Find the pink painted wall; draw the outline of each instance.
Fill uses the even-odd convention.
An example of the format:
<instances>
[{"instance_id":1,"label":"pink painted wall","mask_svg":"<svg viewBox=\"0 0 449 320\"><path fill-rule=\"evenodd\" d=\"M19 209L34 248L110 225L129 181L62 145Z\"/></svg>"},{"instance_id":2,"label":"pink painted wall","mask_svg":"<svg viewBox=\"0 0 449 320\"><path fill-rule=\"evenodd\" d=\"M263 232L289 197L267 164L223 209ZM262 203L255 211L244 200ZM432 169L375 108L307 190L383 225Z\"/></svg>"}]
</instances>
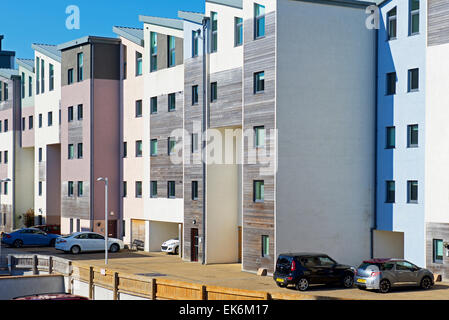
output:
<instances>
[{"instance_id":1,"label":"pink painted wall","mask_svg":"<svg viewBox=\"0 0 449 320\"><path fill-rule=\"evenodd\" d=\"M34 119L34 107L29 107L25 108L22 108L22 118L25 118L25 131L22 131L22 147L25 148L34 147L35 143L35 130L34 130L36 122L36 119ZM29 116L33 116L33 129L29 130Z\"/></svg>"}]
</instances>

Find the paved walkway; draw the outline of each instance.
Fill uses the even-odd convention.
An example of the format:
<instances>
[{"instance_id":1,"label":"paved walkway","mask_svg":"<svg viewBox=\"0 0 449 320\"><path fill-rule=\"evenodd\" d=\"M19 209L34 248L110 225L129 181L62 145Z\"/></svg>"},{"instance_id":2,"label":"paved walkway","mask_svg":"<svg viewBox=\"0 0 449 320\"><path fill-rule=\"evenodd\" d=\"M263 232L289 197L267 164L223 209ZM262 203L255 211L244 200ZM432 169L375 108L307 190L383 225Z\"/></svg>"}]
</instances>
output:
<instances>
[{"instance_id":1,"label":"paved walkway","mask_svg":"<svg viewBox=\"0 0 449 320\"><path fill-rule=\"evenodd\" d=\"M300 293L293 289L278 288L271 277L259 277L253 273L241 272L241 264L215 265L204 266L200 264L186 262L177 257L163 253L129 252L125 250L119 253L109 255L108 269L134 274L142 274L158 278L165 278L194 283L242 289L295 294ZM432 290L424 291L418 288L399 288L388 294L382 294L356 289L346 289L324 286L314 286L308 291L302 294L318 296L351 299L386 300L449 300L449 283L438 283ZM31 253L58 256L84 264L99 267L104 267L104 253L86 253L76 256L59 252L51 248L29 248L27 249L9 249L18 253Z\"/></svg>"}]
</instances>

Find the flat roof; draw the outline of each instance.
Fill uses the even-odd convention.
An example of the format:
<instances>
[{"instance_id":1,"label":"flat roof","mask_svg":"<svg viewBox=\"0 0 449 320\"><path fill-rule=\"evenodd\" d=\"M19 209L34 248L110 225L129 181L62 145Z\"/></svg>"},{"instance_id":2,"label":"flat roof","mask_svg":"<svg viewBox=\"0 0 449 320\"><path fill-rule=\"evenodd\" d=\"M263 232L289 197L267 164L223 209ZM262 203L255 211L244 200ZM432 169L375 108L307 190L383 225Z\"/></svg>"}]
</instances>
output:
<instances>
[{"instance_id":1,"label":"flat roof","mask_svg":"<svg viewBox=\"0 0 449 320\"><path fill-rule=\"evenodd\" d=\"M243 9L243 1L241 0L206 0L206 2L218 4L232 7L240 9Z\"/></svg>"},{"instance_id":2,"label":"flat roof","mask_svg":"<svg viewBox=\"0 0 449 320\"><path fill-rule=\"evenodd\" d=\"M34 44L31 45L32 49L41 53L51 58L56 61L61 62L61 53L58 49L56 45L34 43Z\"/></svg>"},{"instance_id":3,"label":"flat roof","mask_svg":"<svg viewBox=\"0 0 449 320\"><path fill-rule=\"evenodd\" d=\"M203 19L205 15L200 13L184 11L178 11L178 16L179 18L184 20L193 22L198 24L202 24L203 23Z\"/></svg>"},{"instance_id":4,"label":"flat roof","mask_svg":"<svg viewBox=\"0 0 449 320\"><path fill-rule=\"evenodd\" d=\"M16 61L18 65L23 67L28 70L34 73L35 71L34 65L35 61L34 59L29 59L17 58Z\"/></svg>"},{"instance_id":5,"label":"flat roof","mask_svg":"<svg viewBox=\"0 0 449 320\"><path fill-rule=\"evenodd\" d=\"M158 17L147 16L139 15L139 21L150 24L154 25L159 26L170 28L172 29L183 30L183 20L177 19L166 18Z\"/></svg>"},{"instance_id":6,"label":"flat roof","mask_svg":"<svg viewBox=\"0 0 449 320\"><path fill-rule=\"evenodd\" d=\"M144 45L144 33L143 29L138 28L126 27L118 26L114 26L113 28L113 32L122 37L139 45L143 47Z\"/></svg>"},{"instance_id":7,"label":"flat roof","mask_svg":"<svg viewBox=\"0 0 449 320\"><path fill-rule=\"evenodd\" d=\"M74 47L76 47L86 43L100 43L113 44L117 44L121 42L121 40L116 38L103 37L95 36L86 36L81 38L69 41L69 42L64 43L57 46L57 49L61 51Z\"/></svg>"}]
</instances>

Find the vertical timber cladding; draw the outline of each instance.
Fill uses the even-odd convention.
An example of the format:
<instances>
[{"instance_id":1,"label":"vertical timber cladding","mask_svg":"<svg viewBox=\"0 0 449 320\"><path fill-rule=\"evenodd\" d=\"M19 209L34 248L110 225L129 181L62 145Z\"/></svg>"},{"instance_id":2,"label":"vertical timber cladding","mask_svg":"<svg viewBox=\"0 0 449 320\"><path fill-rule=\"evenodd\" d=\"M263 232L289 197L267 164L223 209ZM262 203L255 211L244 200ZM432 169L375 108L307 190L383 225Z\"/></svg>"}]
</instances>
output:
<instances>
[{"instance_id":1,"label":"vertical timber cladding","mask_svg":"<svg viewBox=\"0 0 449 320\"><path fill-rule=\"evenodd\" d=\"M275 189L274 168L272 174L261 174L260 169L267 166L256 161L249 153L249 148L253 148L254 142L249 139L244 139L243 192L243 255L242 260L243 270L255 271L259 268L267 268L269 273L274 271L275 239L274 227L275 223ZM275 118L275 77L276 33L275 29L276 17L276 11L266 14L266 37L254 40L254 27L252 19L244 21L244 69L243 73L244 85L243 131L252 130L257 126L264 126L266 131L266 146L267 152L272 152L275 146L276 139L270 141L269 136L276 127ZM254 180L264 180L265 197L263 203L255 203L253 199L253 184ZM254 94L254 73L265 72L265 88L263 93ZM269 255L262 258L262 236L269 236Z\"/></svg>"},{"instance_id":2,"label":"vertical timber cladding","mask_svg":"<svg viewBox=\"0 0 449 320\"><path fill-rule=\"evenodd\" d=\"M203 111L203 63L201 55L187 60L184 62L185 74L185 84L184 93L185 104L184 127L186 131L186 135L184 143L184 230L183 234L184 240L183 250L184 250L183 256L185 260L191 260L191 232L192 228L198 229L198 236L202 238L203 223L202 219L203 211L203 185L201 153L202 109ZM199 142L198 153L192 154L191 138L193 133L197 133ZM192 201L192 181L198 181L198 200ZM198 103L192 106L192 86L198 85ZM201 244L199 247L198 261L202 261L203 252Z\"/></svg>"}]
</instances>

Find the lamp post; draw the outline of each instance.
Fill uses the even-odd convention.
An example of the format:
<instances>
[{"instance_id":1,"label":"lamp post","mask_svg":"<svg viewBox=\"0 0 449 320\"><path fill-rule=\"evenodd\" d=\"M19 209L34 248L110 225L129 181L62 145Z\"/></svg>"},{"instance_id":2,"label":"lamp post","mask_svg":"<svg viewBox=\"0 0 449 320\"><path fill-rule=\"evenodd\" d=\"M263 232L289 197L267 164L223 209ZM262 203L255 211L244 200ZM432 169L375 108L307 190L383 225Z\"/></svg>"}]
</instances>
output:
<instances>
[{"instance_id":1,"label":"lamp post","mask_svg":"<svg viewBox=\"0 0 449 320\"><path fill-rule=\"evenodd\" d=\"M105 178L101 177L96 180L98 181L104 181L105 183L105 265L109 264L108 263L108 179L106 176Z\"/></svg>"},{"instance_id":2,"label":"lamp post","mask_svg":"<svg viewBox=\"0 0 449 320\"><path fill-rule=\"evenodd\" d=\"M4 229L5 221L4 223L4 218L2 210L1 201L1 187L0 190L0 211L2 226L1 225L2 232L0 232L0 264L1 266L2 252L2 242ZM5 179L0 180L0 185L5 182L10 182L11 180L12 179L7 178Z\"/></svg>"}]
</instances>

